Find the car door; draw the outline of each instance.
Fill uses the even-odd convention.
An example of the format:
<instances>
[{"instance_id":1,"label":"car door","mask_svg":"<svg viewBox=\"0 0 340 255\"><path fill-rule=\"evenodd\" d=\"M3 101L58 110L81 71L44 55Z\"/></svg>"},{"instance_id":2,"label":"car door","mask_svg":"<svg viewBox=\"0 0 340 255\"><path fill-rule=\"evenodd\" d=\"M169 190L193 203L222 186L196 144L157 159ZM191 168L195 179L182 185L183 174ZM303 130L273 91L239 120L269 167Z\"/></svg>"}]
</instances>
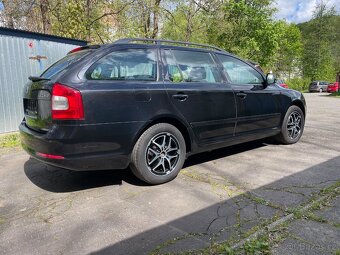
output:
<instances>
[{"instance_id":1,"label":"car door","mask_svg":"<svg viewBox=\"0 0 340 255\"><path fill-rule=\"evenodd\" d=\"M136 44L136 47L116 47L93 64L87 71L87 78L86 89L83 93L83 99L86 110L93 119L92 121L98 123L120 123L127 122L142 123L150 120L158 109L162 107L162 102L168 99L164 89L163 81L158 79L158 68L157 57L158 53L157 49L150 47L143 47L139 48Z\"/></svg>"},{"instance_id":2,"label":"car door","mask_svg":"<svg viewBox=\"0 0 340 255\"><path fill-rule=\"evenodd\" d=\"M222 76L220 71L212 56L209 52L189 49L188 50L176 49L162 49L161 53L164 64L164 74L165 72L164 82L170 101L176 110L190 125L197 139L198 143L217 143L222 142L234 135L234 130L236 122L236 108L234 94L231 86L223 83Z\"/></svg>"},{"instance_id":3,"label":"car door","mask_svg":"<svg viewBox=\"0 0 340 255\"><path fill-rule=\"evenodd\" d=\"M236 97L237 113L237 121L235 133L236 136L254 133L263 133L268 132L279 127L281 119L281 114L280 91L276 86L264 86L264 77L259 71L247 63L235 57L229 55L217 54L218 59L220 60L229 83L234 91Z\"/></svg>"}]
</instances>

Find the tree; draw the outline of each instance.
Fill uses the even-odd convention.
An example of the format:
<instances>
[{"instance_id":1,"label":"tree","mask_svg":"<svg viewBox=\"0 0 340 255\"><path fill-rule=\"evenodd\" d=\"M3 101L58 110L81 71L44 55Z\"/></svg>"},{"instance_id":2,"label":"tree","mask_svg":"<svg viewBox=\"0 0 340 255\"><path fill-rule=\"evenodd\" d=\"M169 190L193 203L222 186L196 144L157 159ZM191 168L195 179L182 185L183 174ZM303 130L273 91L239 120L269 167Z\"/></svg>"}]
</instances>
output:
<instances>
[{"instance_id":1,"label":"tree","mask_svg":"<svg viewBox=\"0 0 340 255\"><path fill-rule=\"evenodd\" d=\"M280 35L278 39L278 48L274 56L273 65L273 71L281 77L285 77L290 79L293 73L296 77L296 75L300 75L301 64L301 60L303 51L303 45L302 40L301 33L298 27L294 24L289 24L284 21L277 22L278 30L280 31Z\"/></svg>"},{"instance_id":2,"label":"tree","mask_svg":"<svg viewBox=\"0 0 340 255\"><path fill-rule=\"evenodd\" d=\"M331 42L335 39L334 30L334 25L332 22L332 18L335 14L335 10L334 7L329 7L322 0L316 7L314 11L313 18L308 24L302 31L304 40L303 67L303 75L313 80L323 79L328 80L334 80L335 76L334 64L334 60L332 56Z\"/></svg>"},{"instance_id":3,"label":"tree","mask_svg":"<svg viewBox=\"0 0 340 255\"><path fill-rule=\"evenodd\" d=\"M219 46L233 53L241 56L247 59L251 59L258 62L262 65L266 65L270 63L271 58L278 47L278 41L280 34L275 22L272 17L275 10L271 6L273 0L230 0L225 3L221 11L215 15L209 24L208 35L209 39L209 43Z\"/></svg>"},{"instance_id":4,"label":"tree","mask_svg":"<svg viewBox=\"0 0 340 255\"><path fill-rule=\"evenodd\" d=\"M192 1L182 2L176 5L176 7L173 12L166 10L166 20L163 28L162 35L165 39L169 39L183 41L188 41L206 43L208 42L207 33L207 28L208 12L204 10L202 6L191 0Z\"/></svg>"}]
</instances>

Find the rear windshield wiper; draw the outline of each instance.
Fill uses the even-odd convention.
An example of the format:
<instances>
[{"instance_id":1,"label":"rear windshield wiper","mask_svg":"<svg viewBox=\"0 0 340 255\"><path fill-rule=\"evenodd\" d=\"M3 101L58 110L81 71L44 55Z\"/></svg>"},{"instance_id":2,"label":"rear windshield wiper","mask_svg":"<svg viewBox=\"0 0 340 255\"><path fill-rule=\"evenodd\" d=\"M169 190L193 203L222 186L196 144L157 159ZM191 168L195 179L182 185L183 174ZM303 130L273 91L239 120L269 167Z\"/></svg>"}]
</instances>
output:
<instances>
[{"instance_id":1,"label":"rear windshield wiper","mask_svg":"<svg viewBox=\"0 0 340 255\"><path fill-rule=\"evenodd\" d=\"M36 76L29 76L29 80L34 81L32 82L36 82L46 80L50 80L50 79L42 77Z\"/></svg>"}]
</instances>

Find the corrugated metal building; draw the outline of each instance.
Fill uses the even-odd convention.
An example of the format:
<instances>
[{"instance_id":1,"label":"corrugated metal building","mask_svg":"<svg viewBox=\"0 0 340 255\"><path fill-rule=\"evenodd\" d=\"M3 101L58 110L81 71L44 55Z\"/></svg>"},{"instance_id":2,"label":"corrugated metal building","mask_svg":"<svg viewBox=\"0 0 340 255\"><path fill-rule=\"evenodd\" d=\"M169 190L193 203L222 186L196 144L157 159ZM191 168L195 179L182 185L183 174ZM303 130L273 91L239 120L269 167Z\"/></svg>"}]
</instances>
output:
<instances>
[{"instance_id":1,"label":"corrugated metal building","mask_svg":"<svg viewBox=\"0 0 340 255\"><path fill-rule=\"evenodd\" d=\"M69 39L61 37L5 28L0 28L0 133L16 131L23 117L22 96L22 91L23 87L28 81L28 77L32 75L40 75L42 71L56 61L64 56L72 49L78 46L83 46L87 44L85 41Z\"/></svg>"}]
</instances>

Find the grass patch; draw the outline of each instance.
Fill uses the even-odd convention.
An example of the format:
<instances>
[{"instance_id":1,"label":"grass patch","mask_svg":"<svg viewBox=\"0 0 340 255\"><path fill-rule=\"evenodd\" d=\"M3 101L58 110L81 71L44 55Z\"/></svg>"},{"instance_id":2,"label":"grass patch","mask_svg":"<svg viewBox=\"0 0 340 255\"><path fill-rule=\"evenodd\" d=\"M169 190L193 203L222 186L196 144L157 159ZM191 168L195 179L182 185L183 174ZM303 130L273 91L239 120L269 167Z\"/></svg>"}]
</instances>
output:
<instances>
[{"instance_id":1,"label":"grass patch","mask_svg":"<svg viewBox=\"0 0 340 255\"><path fill-rule=\"evenodd\" d=\"M11 134L6 134L0 135L0 150L4 150L16 148L19 148L21 144L20 137L19 133L9 133Z\"/></svg>"},{"instance_id":2,"label":"grass patch","mask_svg":"<svg viewBox=\"0 0 340 255\"><path fill-rule=\"evenodd\" d=\"M334 92L330 94L327 96L338 98L340 98L340 92Z\"/></svg>"}]
</instances>

